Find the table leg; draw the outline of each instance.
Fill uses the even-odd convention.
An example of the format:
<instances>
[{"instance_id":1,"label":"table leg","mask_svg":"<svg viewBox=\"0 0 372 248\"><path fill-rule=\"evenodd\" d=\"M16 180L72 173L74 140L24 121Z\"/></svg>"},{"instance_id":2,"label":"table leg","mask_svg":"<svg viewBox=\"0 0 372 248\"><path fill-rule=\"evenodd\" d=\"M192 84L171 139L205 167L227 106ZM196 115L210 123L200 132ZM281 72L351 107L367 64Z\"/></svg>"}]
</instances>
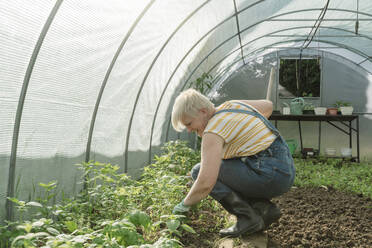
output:
<instances>
[{"instance_id":1,"label":"table leg","mask_svg":"<svg viewBox=\"0 0 372 248\"><path fill-rule=\"evenodd\" d=\"M352 121L349 121L349 148L352 148Z\"/></svg>"},{"instance_id":2,"label":"table leg","mask_svg":"<svg viewBox=\"0 0 372 248\"><path fill-rule=\"evenodd\" d=\"M358 163L360 163L360 158L359 143L359 116L357 116L356 120L357 128L356 126L357 134L357 155Z\"/></svg>"},{"instance_id":3,"label":"table leg","mask_svg":"<svg viewBox=\"0 0 372 248\"><path fill-rule=\"evenodd\" d=\"M301 125L301 121L298 121L299 129L300 140L301 152L303 151L303 145L302 138Z\"/></svg>"},{"instance_id":4,"label":"table leg","mask_svg":"<svg viewBox=\"0 0 372 248\"><path fill-rule=\"evenodd\" d=\"M318 138L318 155L320 155L321 143L321 121L319 121L319 130L318 135L319 133Z\"/></svg>"}]
</instances>

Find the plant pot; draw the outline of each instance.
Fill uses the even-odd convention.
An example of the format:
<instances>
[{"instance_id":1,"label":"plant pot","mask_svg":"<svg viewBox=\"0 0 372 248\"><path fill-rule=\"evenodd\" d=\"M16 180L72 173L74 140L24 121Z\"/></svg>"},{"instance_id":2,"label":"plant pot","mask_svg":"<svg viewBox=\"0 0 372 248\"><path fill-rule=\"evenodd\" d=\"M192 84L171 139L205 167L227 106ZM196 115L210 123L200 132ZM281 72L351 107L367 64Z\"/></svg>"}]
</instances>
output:
<instances>
[{"instance_id":1,"label":"plant pot","mask_svg":"<svg viewBox=\"0 0 372 248\"><path fill-rule=\"evenodd\" d=\"M332 157L336 156L336 148L326 148L325 152L328 157Z\"/></svg>"},{"instance_id":2,"label":"plant pot","mask_svg":"<svg viewBox=\"0 0 372 248\"><path fill-rule=\"evenodd\" d=\"M315 149L311 148L303 148L302 152L302 156L305 157L314 157L318 155L319 153L319 151Z\"/></svg>"},{"instance_id":3,"label":"plant pot","mask_svg":"<svg viewBox=\"0 0 372 248\"><path fill-rule=\"evenodd\" d=\"M337 115L338 109L339 108L327 108L327 114L330 115Z\"/></svg>"},{"instance_id":4,"label":"plant pot","mask_svg":"<svg viewBox=\"0 0 372 248\"><path fill-rule=\"evenodd\" d=\"M285 140L289 148L291 155L294 155L298 145L297 141L293 139L287 139L289 140Z\"/></svg>"},{"instance_id":5,"label":"plant pot","mask_svg":"<svg viewBox=\"0 0 372 248\"><path fill-rule=\"evenodd\" d=\"M303 114L306 115L314 115L314 110L303 110Z\"/></svg>"},{"instance_id":6,"label":"plant pot","mask_svg":"<svg viewBox=\"0 0 372 248\"><path fill-rule=\"evenodd\" d=\"M352 155L352 149L348 147L344 147L340 149L340 152L342 157L351 157Z\"/></svg>"},{"instance_id":7,"label":"plant pot","mask_svg":"<svg viewBox=\"0 0 372 248\"><path fill-rule=\"evenodd\" d=\"M323 107L315 107L314 110L315 114L318 115L325 115L327 111L327 108Z\"/></svg>"},{"instance_id":8,"label":"plant pot","mask_svg":"<svg viewBox=\"0 0 372 248\"><path fill-rule=\"evenodd\" d=\"M353 111L353 107L351 106L344 106L340 107L341 114L344 115L352 115Z\"/></svg>"},{"instance_id":9,"label":"plant pot","mask_svg":"<svg viewBox=\"0 0 372 248\"><path fill-rule=\"evenodd\" d=\"M282 109L283 115L289 115L290 113L290 108L288 107L283 107L283 111Z\"/></svg>"}]
</instances>

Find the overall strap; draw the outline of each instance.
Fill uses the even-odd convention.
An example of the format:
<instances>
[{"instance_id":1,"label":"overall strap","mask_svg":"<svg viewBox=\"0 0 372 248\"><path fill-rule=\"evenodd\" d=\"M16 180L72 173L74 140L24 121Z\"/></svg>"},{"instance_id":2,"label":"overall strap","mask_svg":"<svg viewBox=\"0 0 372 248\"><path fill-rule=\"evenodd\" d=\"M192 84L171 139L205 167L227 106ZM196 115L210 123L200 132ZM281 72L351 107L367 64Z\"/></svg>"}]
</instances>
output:
<instances>
[{"instance_id":1,"label":"overall strap","mask_svg":"<svg viewBox=\"0 0 372 248\"><path fill-rule=\"evenodd\" d=\"M237 103L252 110L252 111L245 110L241 109L224 109L217 111L214 115L225 112L246 113L244 114L247 114L252 115L260 119L276 136L280 136L280 134L276 127L266 118L263 116L258 112L251 107L250 107L247 105L240 102L235 102Z\"/></svg>"}]
</instances>

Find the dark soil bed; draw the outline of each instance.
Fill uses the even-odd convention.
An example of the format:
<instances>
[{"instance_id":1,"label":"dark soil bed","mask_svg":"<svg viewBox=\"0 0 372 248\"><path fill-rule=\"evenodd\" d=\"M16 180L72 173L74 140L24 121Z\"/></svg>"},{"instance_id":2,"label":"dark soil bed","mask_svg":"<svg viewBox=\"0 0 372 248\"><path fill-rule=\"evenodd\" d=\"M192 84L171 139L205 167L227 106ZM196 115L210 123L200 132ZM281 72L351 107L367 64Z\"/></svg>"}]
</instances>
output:
<instances>
[{"instance_id":1,"label":"dark soil bed","mask_svg":"<svg viewBox=\"0 0 372 248\"><path fill-rule=\"evenodd\" d=\"M278 223L273 223L267 231L269 239L268 247L274 248L279 247L283 248L304 247L330 247L334 248L343 247L372 247L372 203L371 199L350 193L341 192L331 188L292 188L291 191L280 197L273 200L282 209L282 216ZM187 247L216 247L216 242L219 239L217 233L220 226L216 226L216 223L202 223L196 219L190 224L196 231L203 234L198 236L191 234L185 235L182 239L183 244ZM211 230L209 225L214 225L215 230L204 233L207 229ZM206 215L209 213L202 213Z\"/></svg>"},{"instance_id":2,"label":"dark soil bed","mask_svg":"<svg viewBox=\"0 0 372 248\"><path fill-rule=\"evenodd\" d=\"M370 198L366 198L359 195L348 193L338 191L332 188L325 188L294 188L289 192L282 196L273 200L281 207L283 215L277 224L275 222L267 232L269 236L277 245L270 244L271 247L372 247L372 202Z\"/></svg>"}]
</instances>

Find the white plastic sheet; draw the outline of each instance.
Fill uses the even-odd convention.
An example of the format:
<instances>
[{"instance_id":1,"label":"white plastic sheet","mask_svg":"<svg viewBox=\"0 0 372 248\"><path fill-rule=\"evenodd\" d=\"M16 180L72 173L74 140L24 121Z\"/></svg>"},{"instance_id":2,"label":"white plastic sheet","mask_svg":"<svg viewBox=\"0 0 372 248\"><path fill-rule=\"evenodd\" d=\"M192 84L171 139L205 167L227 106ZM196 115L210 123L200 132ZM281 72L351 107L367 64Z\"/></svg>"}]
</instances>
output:
<instances>
[{"instance_id":1,"label":"white plastic sheet","mask_svg":"<svg viewBox=\"0 0 372 248\"><path fill-rule=\"evenodd\" d=\"M258 58L291 48L301 48L325 5L325 0L237 0L237 13L233 1L219 0L152 0L62 1L41 44L39 53L31 57L56 1L42 0L29 1L21 0L8 1L0 0L0 168L2 172L0 183L0 203L5 202L11 153L16 156L16 178L24 178L26 172L30 178L22 180L19 188L21 197L25 198L32 182L45 181L54 179L60 181L61 187L76 181L71 175L77 173L72 164L85 159L90 128L92 132L89 158L119 164L123 170L134 171L148 163L151 156L150 149L156 149L168 139L178 137L168 126L173 99L194 80L204 72L209 72L215 78L216 88L224 86L238 70L244 70L244 63L258 63ZM329 56L329 72L337 74L335 65L341 64L353 74L354 86L363 90L366 98L359 111L369 112L371 108L372 0L359 0L358 14L356 1L337 0L330 2L322 23L308 49ZM25 93L24 106L20 111L20 133L13 133L22 88L27 80L28 86ZM18 138L17 151L11 149L14 138ZM350 94L355 91L346 84L340 83ZM66 174L56 173L56 166L63 168ZM357 18L359 22L358 35L354 32ZM4 208L0 206L0 219L4 218ZM29 80L25 77L27 69L31 76ZM262 63L274 63L270 58ZM329 81L334 75L325 74ZM77 187L70 187L68 191L74 191ZM261 65L270 68L275 64ZM182 133L183 138L193 138ZM33 58L36 64L30 67Z\"/></svg>"}]
</instances>

